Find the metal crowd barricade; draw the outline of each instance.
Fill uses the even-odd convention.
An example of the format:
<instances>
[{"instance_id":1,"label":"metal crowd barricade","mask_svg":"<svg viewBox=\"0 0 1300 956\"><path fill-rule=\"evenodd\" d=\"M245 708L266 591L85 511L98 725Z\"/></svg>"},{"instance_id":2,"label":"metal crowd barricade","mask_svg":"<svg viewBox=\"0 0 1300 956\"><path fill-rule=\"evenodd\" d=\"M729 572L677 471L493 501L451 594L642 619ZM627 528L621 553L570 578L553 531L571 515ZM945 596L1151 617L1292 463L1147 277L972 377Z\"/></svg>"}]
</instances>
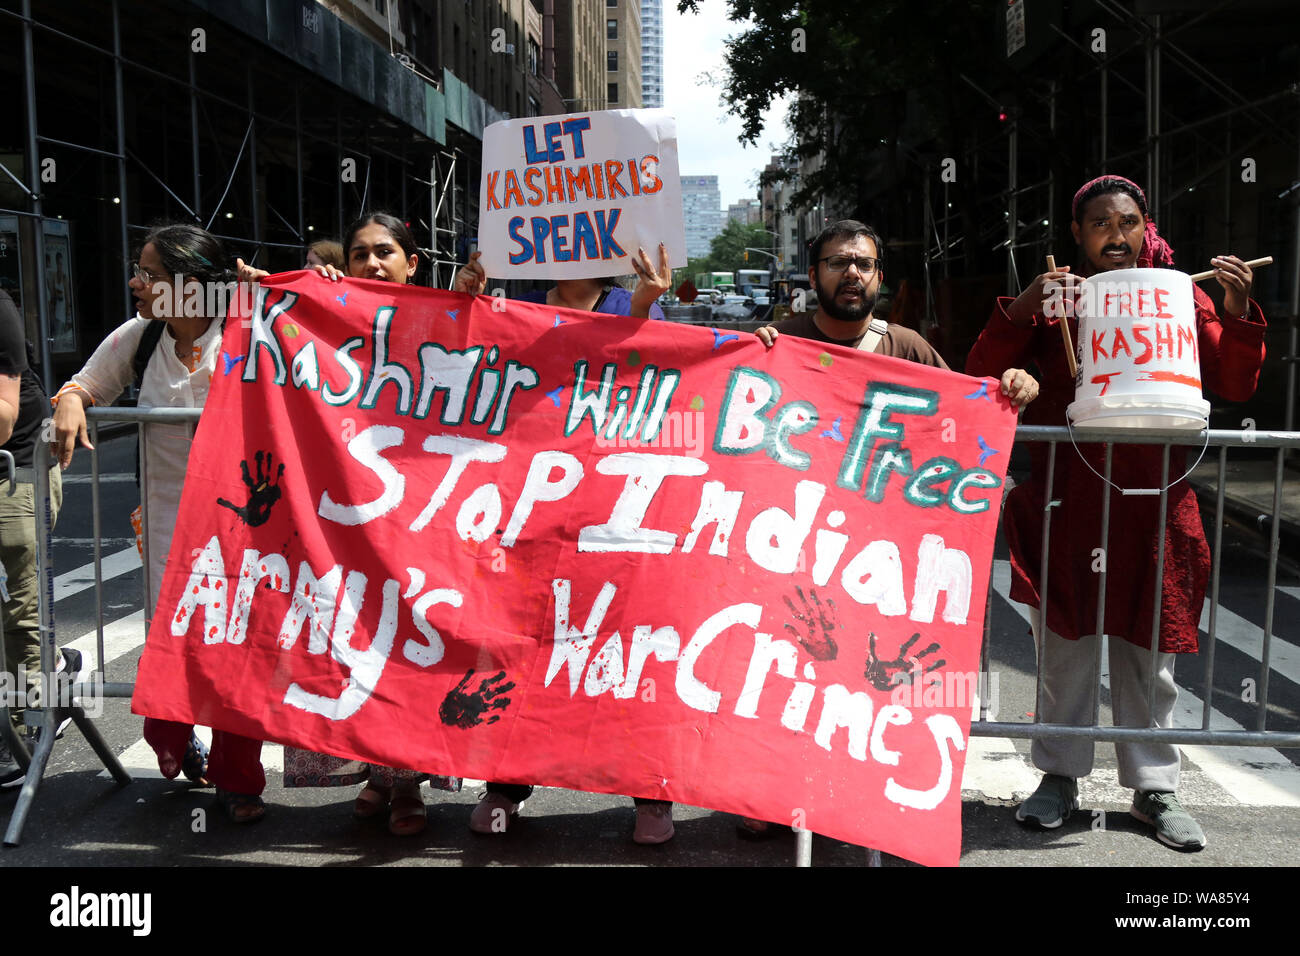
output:
<instances>
[{"instance_id":1,"label":"metal crowd barricade","mask_svg":"<svg viewBox=\"0 0 1300 956\"><path fill-rule=\"evenodd\" d=\"M1162 478L1159 494L1160 527L1164 529L1167 513L1171 446L1205 445L1219 449L1208 633L1200 651L1206 661L1201 728L1104 727L1099 724L1100 692L1094 695L1092 725L1080 726L1043 723L1041 719L1042 673L1041 660L1044 649L1045 607L1038 608L1035 635L1038 658L1034 722L988 721L986 707L971 725L970 736L1013 738L1084 738L1096 741L1142 741L1192 745L1300 748L1300 732L1267 730L1270 659L1280 538L1285 452L1300 447L1300 432L1249 430L1241 431L1213 429L1199 432L1147 429L1076 429L1072 438L1067 427L1021 426L1016 433L1016 442L1049 442L1045 487L1052 490L1059 442L1105 444L1104 480L1110 482L1114 444L1158 445L1163 447ZM1276 454L1266 589L1267 594L1258 681L1256 727L1252 730L1210 729L1225 497L1227 452L1230 447L1275 448ZM1048 561L1052 511L1061 502L1048 495L1044 504L1039 594L1047 594L1050 569ZM1160 548L1156 574L1151 649L1153 663L1158 650L1164 553ZM1096 546L1107 549L1110 526L1110 485L1103 485L1100 534ZM1105 634L1106 564L1100 569L1096 634ZM984 646L981 659L983 673L987 673L991 616L986 613ZM1099 639L1094 664L1094 686L1100 687L1102 643ZM1155 666L1148 684L1148 712L1153 700ZM1076 454L1068 444L1065 453Z\"/></svg>"},{"instance_id":2,"label":"metal crowd barricade","mask_svg":"<svg viewBox=\"0 0 1300 956\"><path fill-rule=\"evenodd\" d=\"M981 695L980 719L971 721L970 736L1012 738L1080 737L1098 741L1140 741L1219 746L1235 745L1300 748L1300 732L1267 730L1270 657L1279 547L1284 454L1300 446L1300 432L1211 430L1199 432L1090 428L1079 436L1087 445L1105 444L1104 478L1109 481L1115 444L1162 445L1164 450L1159 508L1162 528L1167 511L1170 447L1202 444L1219 449L1208 636L1201 652L1206 658L1204 705L1201 729L1100 726L1100 692L1094 696L1092 725L1043 724L1038 705L1033 723L988 720L987 695ZM1276 448L1276 463L1268 562L1267 593L1257 697L1258 716L1255 730L1215 730L1210 728L1228 448ZM3 842L16 846L55 743L55 731L63 719L70 717L120 786L132 781L75 698L97 694L105 698L131 698L134 682L104 682L101 506L98 454L91 451L91 482L97 640L92 677L67 689L39 709L39 739L30 757L20 739L10 741L15 756L29 770ZM40 602L41 668L47 687L54 687L56 648L53 608L53 571L50 560L51 514L49 505L48 448L38 442L35 463L37 513ZM108 408L87 410L90 443L98 447L100 422L197 423L200 409L154 409ZM1021 426L1015 435L1018 442L1048 442L1046 488L1052 488L1058 444L1072 439L1065 427ZM1047 593L1052 509L1061 502L1049 499L1045 502L1040 593ZM151 615L148 543L148 508L143 508L143 557L146 628ZM990 577L980 671L988 674L991 637L992 581ZM796 866L811 865L812 832L802 829L796 840ZM1152 634L1159 636L1163 549L1157 567ZM1101 503L1100 546L1105 547L1109 533L1109 486ZM1106 572L1100 569L1097 633L1104 633ZM1045 610L1039 608L1036 641L1041 662ZM1102 645L1099 640L1093 679L1099 688ZM880 866L879 852L866 848L868 866ZM1037 667L1036 698L1042 695L1042 666ZM6 709L0 701L6 738L11 737ZM141 454L142 484L147 484L147 467ZM142 451L148 444L147 430L140 429ZM1152 654L1157 653L1158 639L1152 641ZM1148 707L1154 686L1148 684Z\"/></svg>"},{"instance_id":3,"label":"metal crowd barricade","mask_svg":"<svg viewBox=\"0 0 1300 956\"><path fill-rule=\"evenodd\" d=\"M89 440L96 450L79 452L90 455L96 616L96 651L90 676L75 685L59 687L55 678L58 651L54 615L54 576L50 552L53 526L48 472L51 464L48 446L40 440L34 446L34 499L37 504L37 560L42 686L59 690L52 700L42 700L42 707L27 710L38 713L36 746L29 755L21 739L10 741L15 758L28 771L4 837L4 846L17 846L55 744L57 728L66 719L71 719L115 781L124 787L132 779L101 735L77 698L131 699L135 682L107 682L104 678L104 629L101 516L98 448L100 422L122 422L179 424L197 422L202 410L179 408L142 409L113 407L87 410ZM146 630L151 616L148 541L148 508L142 508L144 527L143 537L144 601ZM6 707L3 712L6 738L12 738ZM148 431L140 428L141 451L147 447ZM147 467L141 454L142 486L147 483Z\"/></svg>"},{"instance_id":4,"label":"metal crowd barricade","mask_svg":"<svg viewBox=\"0 0 1300 956\"><path fill-rule=\"evenodd\" d=\"M1269 674L1280 538L1285 453L1300 446L1300 432L1214 429L1193 432L1177 430L1090 428L1073 432L1065 426L1020 426L1016 433L1016 443L1048 443L1045 489L1053 489L1058 444L1066 442L1065 454L1076 454L1073 444L1105 444L1104 479L1109 482L1115 443L1163 446L1161 487L1159 499L1160 528L1166 525L1171 447L1203 445L1218 449L1214 539L1212 555L1208 640L1200 646L1206 662L1201 729L1100 726L1102 640L1098 640L1093 673L1093 712L1091 725L1047 724L1041 718L1045 607L1037 608L1035 635L1037 656L1034 722L1012 722L988 720L988 694L980 692L980 716L970 724L970 737L1017 738L1085 738L1095 741L1163 742L1186 745L1300 748L1300 732L1267 730ZM1254 730L1210 730L1225 498L1227 452L1231 448L1276 448L1266 588L1267 592ZM1061 503L1047 495L1044 504L1039 594L1048 595L1051 511ZM992 631L993 579L990 572L979 673L988 676ZM1164 553L1161 547L1156 570L1151 655L1158 653ZM1103 484L1100 533L1096 546L1108 547L1111 487ZM1106 564L1098 572L1097 634L1105 634ZM796 866L811 866L812 832L802 831L797 834ZM867 866L880 866L879 852L867 847ZM1148 681L1148 713L1152 710L1154 679ZM1181 480L1191 480L1191 470Z\"/></svg>"}]
</instances>

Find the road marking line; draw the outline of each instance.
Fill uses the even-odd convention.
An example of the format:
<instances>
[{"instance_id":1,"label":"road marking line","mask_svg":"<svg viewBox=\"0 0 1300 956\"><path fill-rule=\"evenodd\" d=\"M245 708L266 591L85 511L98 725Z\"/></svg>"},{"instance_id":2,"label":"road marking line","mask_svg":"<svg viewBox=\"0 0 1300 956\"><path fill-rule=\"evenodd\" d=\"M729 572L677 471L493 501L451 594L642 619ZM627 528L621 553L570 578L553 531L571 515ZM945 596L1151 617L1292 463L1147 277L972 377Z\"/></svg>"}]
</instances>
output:
<instances>
[{"instance_id":1,"label":"road marking line","mask_svg":"<svg viewBox=\"0 0 1300 956\"><path fill-rule=\"evenodd\" d=\"M145 634L142 610L137 610L126 616L105 624L104 629L104 641L105 665L143 645ZM87 674L94 663L97 642L95 628L69 642L59 644L74 648L82 653L85 659L83 667Z\"/></svg>"},{"instance_id":2,"label":"road marking line","mask_svg":"<svg viewBox=\"0 0 1300 956\"><path fill-rule=\"evenodd\" d=\"M1040 776L1016 749L1012 740L1005 738L972 736L968 740L965 768L960 790L975 791L994 799L1021 799L1035 791Z\"/></svg>"},{"instance_id":3,"label":"road marking line","mask_svg":"<svg viewBox=\"0 0 1300 956\"><path fill-rule=\"evenodd\" d=\"M1262 661L1263 628L1256 625L1220 604L1216 621L1216 640L1226 644L1249 656L1258 663ZM1270 669L1300 686L1300 649L1274 633L1270 643ZM1200 618L1199 627L1208 633L1210 602L1207 598Z\"/></svg>"},{"instance_id":4,"label":"road marking line","mask_svg":"<svg viewBox=\"0 0 1300 956\"><path fill-rule=\"evenodd\" d=\"M93 561L72 570L56 576L54 580L54 598L56 602L95 586ZM138 549L133 545L103 556L102 561L102 580L106 581L110 579L134 570L142 566Z\"/></svg>"}]
</instances>

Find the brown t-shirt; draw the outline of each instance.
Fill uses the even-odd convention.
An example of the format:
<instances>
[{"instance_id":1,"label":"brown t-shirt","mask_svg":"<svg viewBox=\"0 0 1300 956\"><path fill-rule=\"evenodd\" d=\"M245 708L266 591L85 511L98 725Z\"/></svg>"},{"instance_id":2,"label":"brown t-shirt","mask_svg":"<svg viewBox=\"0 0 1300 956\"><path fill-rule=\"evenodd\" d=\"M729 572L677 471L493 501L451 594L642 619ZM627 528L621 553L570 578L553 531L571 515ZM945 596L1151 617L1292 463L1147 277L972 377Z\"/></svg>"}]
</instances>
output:
<instances>
[{"instance_id":1,"label":"brown t-shirt","mask_svg":"<svg viewBox=\"0 0 1300 956\"><path fill-rule=\"evenodd\" d=\"M947 370L949 366L931 345L918 333L906 327L890 324L873 353L902 359ZM795 314L774 326L781 335L790 335L817 341L840 345L856 349L866 333L853 339L842 340L829 337L815 324L813 311Z\"/></svg>"}]
</instances>

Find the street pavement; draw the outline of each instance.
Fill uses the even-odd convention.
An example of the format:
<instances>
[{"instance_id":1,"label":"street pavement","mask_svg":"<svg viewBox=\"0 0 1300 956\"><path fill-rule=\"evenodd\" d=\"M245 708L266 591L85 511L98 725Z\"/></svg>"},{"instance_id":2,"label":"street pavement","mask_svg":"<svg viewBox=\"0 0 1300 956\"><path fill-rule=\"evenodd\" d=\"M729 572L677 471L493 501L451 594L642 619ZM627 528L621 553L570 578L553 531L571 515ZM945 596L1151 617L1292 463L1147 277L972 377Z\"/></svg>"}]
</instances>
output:
<instances>
[{"instance_id":1,"label":"street pavement","mask_svg":"<svg viewBox=\"0 0 1300 956\"><path fill-rule=\"evenodd\" d=\"M267 819L254 826L234 826L216 810L213 791L162 779L126 700L109 700L97 725L135 780L125 788L115 785L74 726L59 741L19 845L0 851L0 866L581 866L636 867L790 866L797 842L789 831L757 844L739 837L732 816L701 808L675 807L676 839L661 847L632 845L633 812L629 798L540 788L507 834L473 835L466 824L482 785L469 780L458 794L424 791L429 807L429 829L413 839L389 836L382 820L355 821L350 814L356 788L284 790L280 785L281 747L267 744L262 755L269 779ZM1126 812L1131 794L1117 785L1113 747L1099 744L1095 772L1081 783L1081 810L1055 832L1027 830L1014 822L1014 807L1037 783L1026 741L972 737L963 784L963 866L1041 866L1187 868L1297 865L1300 853L1300 751L1257 747L1185 747L1181 798L1208 833L1209 845L1200 853L1180 853L1164 846ZM142 646L141 571L127 517L138 496L131 464L135 441L124 437L102 442L105 642L106 680L131 681ZM1242 697L1243 680L1258 678L1265 564L1257 541L1237 533L1226 538L1210 726L1254 728L1256 705ZM94 591L90 566L88 458L81 452L65 479L65 509L55 530L56 624L59 641L94 656ZM1000 544L993 575L990 719L1032 721L1035 665L1027 609L1009 600L1009 567ZM1277 590L1269 714L1269 729L1300 730L1300 576L1284 561ZM1206 686L1200 657L1179 660L1179 726L1200 727ZM863 848L816 836L811 857L816 867L866 866L869 857ZM0 826L6 825L18 791L0 793ZM912 867L911 863L884 855L885 867ZM1103 724L1110 719L1103 667Z\"/></svg>"}]
</instances>

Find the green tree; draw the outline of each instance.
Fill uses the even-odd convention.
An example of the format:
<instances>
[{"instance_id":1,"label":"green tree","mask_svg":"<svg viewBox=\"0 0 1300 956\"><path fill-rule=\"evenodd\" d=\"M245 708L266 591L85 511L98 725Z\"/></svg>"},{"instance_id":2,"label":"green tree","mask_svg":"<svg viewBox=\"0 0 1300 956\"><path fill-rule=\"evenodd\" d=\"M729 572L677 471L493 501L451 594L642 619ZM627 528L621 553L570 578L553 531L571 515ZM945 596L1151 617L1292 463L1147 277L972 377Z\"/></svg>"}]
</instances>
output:
<instances>
[{"instance_id":1,"label":"green tree","mask_svg":"<svg viewBox=\"0 0 1300 956\"><path fill-rule=\"evenodd\" d=\"M746 260L746 248L772 251L772 237L761 224L745 225L731 219L718 235L712 239L709 256L696 262L703 263L699 271L735 271L745 268L758 268L771 269L771 257L757 252L750 252Z\"/></svg>"},{"instance_id":2,"label":"green tree","mask_svg":"<svg viewBox=\"0 0 1300 956\"><path fill-rule=\"evenodd\" d=\"M967 78L978 77L981 86L1002 96L1016 81L998 57L997 10L985 0L875 0L847 5L841 0L803 0L796 10L789 0L726 0L729 18L746 27L727 43L722 85L728 110L743 121L742 141L754 143L764 131L774 100L788 93L794 97L788 120L787 160L805 163L791 205L811 209L823 196L850 215L882 223L891 208L900 209L899 183L913 189L925 174L936 174L942 157L964 155L974 141L978 124L996 116L996 108ZM695 11L702 0L679 0L678 12Z\"/></svg>"}]
</instances>

